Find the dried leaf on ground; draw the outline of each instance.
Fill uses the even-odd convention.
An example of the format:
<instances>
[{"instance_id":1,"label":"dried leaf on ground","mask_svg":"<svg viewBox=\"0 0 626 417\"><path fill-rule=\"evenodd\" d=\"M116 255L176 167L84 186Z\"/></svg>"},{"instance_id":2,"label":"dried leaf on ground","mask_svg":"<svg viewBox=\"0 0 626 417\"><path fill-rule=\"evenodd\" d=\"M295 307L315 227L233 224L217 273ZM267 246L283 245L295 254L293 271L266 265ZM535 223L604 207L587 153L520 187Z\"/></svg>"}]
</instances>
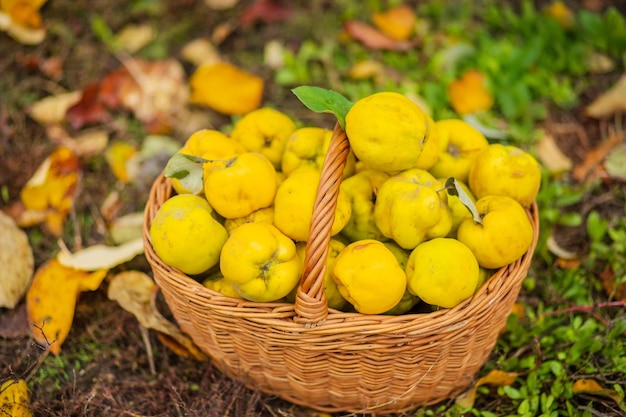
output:
<instances>
[{"instance_id":1,"label":"dried leaf on ground","mask_svg":"<svg viewBox=\"0 0 626 417\"><path fill-rule=\"evenodd\" d=\"M607 138L598 146L586 152L585 156L582 162L574 167L572 171L572 177L577 181L584 181L594 178L596 172L601 165L601 164L610 152L624 141L623 132L619 133L616 132Z\"/></svg>"},{"instance_id":2,"label":"dried leaf on ground","mask_svg":"<svg viewBox=\"0 0 626 417\"><path fill-rule=\"evenodd\" d=\"M607 173L610 177L626 181L626 143L622 143L612 150L606 158L604 165Z\"/></svg>"},{"instance_id":3,"label":"dried leaf on ground","mask_svg":"<svg viewBox=\"0 0 626 417\"><path fill-rule=\"evenodd\" d=\"M181 56L184 60L193 64L196 66L200 66L206 64L213 64L222 61L218 50L208 38L198 38L191 41L185 45L181 51Z\"/></svg>"},{"instance_id":4,"label":"dried leaf on ground","mask_svg":"<svg viewBox=\"0 0 626 417\"><path fill-rule=\"evenodd\" d=\"M0 31L4 31L20 43L30 45L39 44L45 39L46 31L43 27L42 20L39 10L47 0L3 0L0 4Z\"/></svg>"},{"instance_id":5,"label":"dried leaf on ground","mask_svg":"<svg viewBox=\"0 0 626 417\"><path fill-rule=\"evenodd\" d=\"M448 87L448 95L452 106L459 115L464 115L489 110L493 104L493 98L491 94L487 89L485 77L479 70L468 70L462 74L460 78L452 82Z\"/></svg>"},{"instance_id":6,"label":"dried leaf on ground","mask_svg":"<svg viewBox=\"0 0 626 417\"><path fill-rule=\"evenodd\" d=\"M109 146L105 153L105 158L111 169L115 177L120 181L127 184L131 179L128 168L129 162L137 153L137 149L133 146L125 142L117 141Z\"/></svg>"},{"instance_id":7,"label":"dried leaf on ground","mask_svg":"<svg viewBox=\"0 0 626 417\"><path fill-rule=\"evenodd\" d=\"M46 126L46 133L51 142L70 149L77 157L89 157L102 154L106 148L108 143L108 132L100 129L91 129L81 132L73 138L66 129L59 125L55 125Z\"/></svg>"},{"instance_id":8,"label":"dried leaf on ground","mask_svg":"<svg viewBox=\"0 0 626 417\"><path fill-rule=\"evenodd\" d=\"M623 399L621 395L617 391L610 389L605 388L601 386L598 382L592 379L579 379L573 384L572 391L575 394L588 394L601 397L608 398L612 400L619 405L622 403Z\"/></svg>"},{"instance_id":9,"label":"dried leaf on ground","mask_svg":"<svg viewBox=\"0 0 626 417\"><path fill-rule=\"evenodd\" d=\"M567 30L573 28L576 22L575 13L569 8L561 1L557 0L552 2L549 6L544 9L544 13L554 19L562 28Z\"/></svg>"},{"instance_id":10,"label":"dried leaf on ground","mask_svg":"<svg viewBox=\"0 0 626 417\"><path fill-rule=\"evenodd\" d=\"M144 212L135 212L114 219L109 227L109 231L113 240L116 244L122 244L142 237L142 233L144 220Z\"/></svg>"},{"instance_id":11,"label":"dried leaf on ground","mask_svg":"<svg viewBox=\"0 0 626 417\"><path fill-rule=\"evenodd\" d=\"M144 273L139 271L125 271L114 276L109 284L108 293L108 298L118 302L122 308L134 315L142 326L162 333L172 338L194 358L197 360L207 360L206 356L197 348L189 338L185 335L173 324L164 318L159 312L153 302L153 297L156 287L152 279Z\"/></svg>"},{"instance_id":12,"label":"dried leaf on ground","mask_svg":"<svg viewBox=\"0 0 626 417\"><path fill-rule=\"evenodd\" d=\"M0 266L2 269L0 276L0 308L14 308L25 294L32 277L34 269L34 261L33 252L26 234L20 229L12 218L0 211L0 243Z\"/></svg>"},{"instance_id":13,"label":"dried leaf on ground","mask_svg":"<svg viewBox=\"0 0 626 417\"><path fill-rule=\"evenodd\" d=\"M69 108L73 106L80 101L83 94L81 91L74 91L46 97L32 104L28 109L28 113L34 120L43 125L56 124L62 124L66 119L66 114Z\"/></svg>"},{"instance_id":14,"label":"dried leaf on ground","mask_svg":"<svg viewBox=\"0 0 626 417\"><path fill-rule=\"evenodd\" d=\"M216 10L226 10L232 8L238 4L239 0L204 0L204 3L210 8Z\"/></svg>"},{"instance_id":15,"label":"dried leaf on ground","mask_svg":"<svg viewBox=\"0 0 626 417\"><path fill-rule=\"evenodd\" d=\"M572 169L573 164L572 160L563 153L557 144L553 136L549 134L544 134L542 138L537 143L537 155L544 166L553 174L557 174L569 171Z\"/></svg>"},{"instance_id":16,"label":"dried leaf on ground","mask_svg":"<svg viewBox=\"0 0 626 417\"><path fill-rule=\"evenodd\" d=\"M76 130L87 124L105 122L110 118L109 109L116 109L120 108L130 110L138 120L142 122L149 133L169 133L176 124L177 115L186 105L189 93L186 84L184 71L179 62L174 59L169 59L161 61L146 61L138 59L129 59L123 62L124 66L109 73L99 82L88 86L84 91L80 102L68 109L67 119Z\"/></svg>"},{"instance_id":17,"label":"dried leaf on ground","mask_svg":"<svg viewBox=\"0 0 626 417\"><path fill-rule=\"evenodd\" d=\"M61 250L57 256L58 262L65 267L83 271L93 271L103 269L110 269L129 261L144 251L143 242L143 238L136 238L121 245L117 246L95 245L72 253L66 250Z\"/></svg>"},{"instance_id":18,"label":"dried leaf on ground","mask_svg":"<svg viewBox=\"0 0 626 417\"><path fill-rule=\"evenodd\" d=\"M378 84L384 80L384 66L381 62L373 60L363 60L355 63L350 69L347 74L350 78L359 80L364 79L368 79L373 78Z\"/></svg>"},{"instance_id":19,"label":"dried leaf on ground","mask_svg":"<svg viewBox=\"0 0 626 417\"><path fill-rule=\"evenodd\" d=\"M590 104L586 107L585 111L586 115L595 118L606 118L618 113L622 113L626 112L626 75L622 75L618 82L605 92L598 97Z\"/></svg>"},{"instance_id":20,"label":"dried leaf on ground","mask_svg":"<svg viewBox=\"0 0 626 417\"><path fill-rule=\"evenodd\" d=\"M190 78L190 84L191 90L190 101L195 104L204 105L224 114L231 115L244 114L256 109L261 105L264 87L264 82L262 78L244 71L236 66L223 62L213 64L203 65L197 68Z\"/></svg>"},{"instance_id":21,"label":"dried leaf on ground","mask_svg":"<svg viewBox=\"0 0 626 417\"><path fill-rule=\"evenodd\" d=\"M131 53L137 52L151 42L156 37L156 31L150 24L130 24L121 29L115 36L115 44L125 51Z\"/></svg>"},{"instance_id":22,"label":"dried leaf on ground","mask_svg":"<svg viewBox=\"0 0 626 417\"><path fill-rule=\"evenodd\" d=\"M414 10L406 5L400 5L382 12L377 12L372 15L372 21L378 29L391 38L398 41L407 41L415 31L416 17Z\"/></svg>"},{"instance_id":23,"label":"dried leaf on ground","mask_svg":"<svg viewBox=\"0 0 626 417\"><path fill-rule=\"evenodd\" d=\"M30 400L30 392L25 380L20 379L9 379L0 386L0 415L15 417L32 417L33 413L31 409Z\"/></svg>"},{"instance_id":24,"label":"dried leaf on ground","mask_svg":"<svg viewBox=\"0 0 626 417\"><path fill-rule=\"evenodd\" d=\"M599 275L600 280L603 288L606 294L613 299L614 299L626 302L626 283L617 284L616 280L615 273L611 267L607 266Z\"/></svg>"},{"instance_id":25,"label":"dried leaf on ground","mask_svg":"<svg viewBox=\"0 0 626 417\"><path fill-rule=\"evenodd\" d=\"M8 339L13 338L18 338L30 334L30 325L27 319L25 304L21 304L13 309L7 311L0 315L0 338L4 338Z\"/></svg>"},{"instance_id":26,"label":"dried leaf on ground","mask_svg":"<svg viewBox=\"0 0 626 417\"><path fill-rule=\"evenodd\" d=\"M72 207L77 193L82 171L78 158L68 147L58 147L38 168L32 177L20 192L20 199L27 211L38 213L42 216L37 217L31 214L36 220L45 221L46 226L53 235L60 236L63 230L63 224ZM17 224L25 225L19 218Z\"/></svg>"},{"instance_id":27,"label":"dried leaf on ground","mask_svg":"<svg viewBox=\"0 0 626 417\"><path fill-rule=\"evenodd\" d=\"M394 39L372 26L360 21L352 20L344 23L343 27L345 32L353 39L359 42L369 49L374 50L408 51L415 46L413 42L402 40L398 40Z\"/></svg>"},{"instance_id":28,"label":"dried leaf on ground","mask_svg":"<svg viewBox=\"0 0 626 417\"><path fill-rule=\"evenodd\" d=\"M483 385L502 386L510 386L520 374L512 372L507 372L499 370L493 370L488 374L481 378L467 391L456 398L455 403L464 408L469 408L473 407L476 398L477 388Z\"/></svg>"},{"instance_id":29,"label":"dried leaf on ground","mask_svg":"<svg viewBox=\"0 0 626 417\"><path fill-rule=\"evenodd\" d=\"M249 27L259 22L262 23L273 23L289 19L292 13L290 8L284 4L275 0L256 0L243 11L239 19L240 23L244 28Z\"/></svg>"},{"instance_id":30,"label":"dried leaf on ground","mask_svg":"<svg viewBox=\"0 0 626 417\"><path fill-rule=\"evenodd\" d=\"M60 352L62 345L70 331L73 319L77 297L82 291L93 291L97 289L107 274L108 269L101 269L91 273L64 266L58 260L54 259L42 265L36 272L26 297L26 302L28 318L32 326L32 334L36 342L57 356Z\"/></svg>"}]
</instances>

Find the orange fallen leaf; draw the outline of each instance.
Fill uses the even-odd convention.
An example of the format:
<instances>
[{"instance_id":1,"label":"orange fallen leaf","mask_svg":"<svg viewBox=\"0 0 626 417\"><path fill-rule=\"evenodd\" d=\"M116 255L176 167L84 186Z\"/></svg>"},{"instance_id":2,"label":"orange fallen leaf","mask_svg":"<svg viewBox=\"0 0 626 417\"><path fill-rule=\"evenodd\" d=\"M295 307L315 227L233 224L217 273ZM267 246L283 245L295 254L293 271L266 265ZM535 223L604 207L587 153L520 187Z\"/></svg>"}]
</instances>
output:
<instances>
[{"instance_id":1,"label":"orange fallen leaf","mask_svg":"<svg viewBox=\"0 0 626 417\"><path fill-rule=\"evenodd\" d=\"M558 0L552 2L549 6L544 9L544 13L549 16L553 18L563 29L572 29L575 24L575 16L572 10L567 7L563 2Z\"/></svg>"},{"instance_id":2,"label":"orange fallen leaf","mask_svg":"<svg viewBox=\"0 0 626 417\"><path fill-rule=\"evenodd\" d=\"M471 408L474 404L477 392L477 388L483 385L502 386L510 386L520 374L512 372L507 372L499 370L492 370L485 376L481 378L467 391L457 397L455 401L457 404L464 408Z\"/></svg>"},{"instance_id":3,"label":"orange fallen leaf","mask_svg":"<svg viewBox=\"0 0 626 417\"><path fill-rule=\"evenodd\" d=\"M619 405L622 403L623 399L621 395L617 391L609 389L603 388L599 383L592 379L579 379L573 384L572 391L575 394L588 394L608 398L612 400Z\"/></svg>"},{"instance_id":4,"label":"orange fallen leaf","mask_svg":"<svg viewBox=\"0 0 626 417\"><path fill-rule=\"evenodd\" d=\"M0 3L0 30L5 31L12 37L20 43L29 45L41 43L45 39L46 32L42 24L42 19L39 10L47 0L2 0Z\"/></svg>"},{"instance_id":5,"label":"orange fallen leaf","mask_svg":"<svg viewBox=\"0 0 626 417\"><path fill-rule=\"evenodd\" d=\"M448 95L452 106L456 112L460 115L475 113L479 111L488 110L493 106L493 98L491 94L487 89L484 75L479 70L468 70L458 79L452 82L448 87Z\"/></svg>"},{"instance_id":6,"label":"orange fallen leaf","mask_svg":"<svg viewBox=\"0 0 626 417\"><path fill-rule=\"evenodd\" d=\"M33 413L30 406L30 392L25 380L20 379L9 379L0 386L0 414L4 416L17 417L32 417Z\"/></svg>"},{"instance_id":7,"label":"orange fallen leaf","mask_svg":"<svg viewBox=\"0 0 626 417\"><path fill-rule=\"evenodd\" d=\"M609 117L617 113L626 113L626 75L622 75L618 82L605 92L598 97L590 104L585 108L585 114L588 116L599 119Z\"/></svg>"},{"instance_id":8,"label":"orange fallen leaf","mask_svg":"<svg viewBox=\"0 0 626 417\"><path fill-rule=\"evenodd\" d=\"M624 139L623 132L617 134L617 132L607 138L598 146L586 152L585 156L581 164L574 167L572 171L572 177L577 181L581 182L594 177L594 173L598 168L602 162L612 150L622 143Z\"/></svg>"},{"instance_id":9,"label":"orange fallen leaf","mask_svg":"<svg viewBox=\"0 0 626 417\"><path fill-rule=\"evenodd\" d=\"M610 297L614 299L619 300L626 302L626 283L617 284L615 277L615 273L611 267L607 266L604 270L600 272L599 277L603 288L606 294Z\"/></svg>"},{"instance_id":10,"label":"orange fallen leaf","mask_svg":"<svg viewBox=\"0 0 626 417\"><path fill-rule=\"evenodd\" d=\"M172 323L163 317L155 306L153 297L156 286L153 280L143 272L137 271L125 271L114 276L111 280L108 290L108 298L117 301L122 308L134 315L142 326L155 330L167 336L165 344L175 352L184 356L188 355L200 361L204 361L208 358L195 346L190 338L185 335ZM164 340L162 335L160 340Z\"/></svg>"},{"instance_id":11,"label":"orange fallen leaf","mask_svg":"<svg viewBox=\"0 0 626 417\"><path fill-rule=\"evenodd\" d=\"M59 147L40 165L33 176L20 192L20 198L27 211L34 211L42 214L41 219L45 220L46 226L50 232L56 236L62 235L64 221L71 209L77 192L82 172L79 161L72 151L65 147Z\"/></svg>"},{"instance_id":12,"label":"orange fallen leaf","mask_svg":"<svg viewBox=\"0 0 626 417\"><path fill-rule=\"evenodd\" d=\"M34 268L34 261L32 249L27 236L16 224L12 218L0 211L0 229L2 232L0 235L0 264L2 268L2 274L0 274L0 308L7 308L11 309L15 307L23 296L26 291L31 280Z\"/></svg>"},{"instance_id":13,"label":"orange fallen leaf","mask_svg":"<svg viewBox=\"0 0 626 417\"><path fill-rule=\"evenodd\" d=\"M415 29L416 19L415 11L411 8L405 5L401 5L382 12L374 13L372 17L373 22L378 29L391 38L395 40L402 41L409 39L414 32Z\"/></svg>"},{"instance_id":14,"label":"orange fallen leaf","mask_svg":"<svg viewBox=\"0 0 626 417\"><path fill-rule=\"evenodd\" d=\"M35 341L57 356L60 352L62 345L70 331L73 319L77 297L82 291L92 291L97 290L109 270L103 269L90 273L63 266L58 260L54 259L42 265L36 272L26 296L26 303L29 322L32 323L32 333Z\"/></svg>"},{"instance_id":15,"label":"orange fallen leaf","mask_svg":"<svg viewBox=\"0 0 626 417\"><path fill-rule=\"evenodd\" d=\"M346 34L347 34L353 39L361 43L367 48L373 50L407 51L411 49L415 46L413 42L402 40L398 40L394 39L377 29L361 21L352 20L344 23L343 27Z\"/></svg>"},{"instance_id":16,"label":"orange fallen leaf","mask_svg":"<svg viewBox=\"0 0 626 417\"><path fill-rule=\"evenodd\" d=\"M264 87L262 78L244 71L230 64L223 62L212 64L206 64L197 68L190 78L191 93L190 102L201 105L207 106L221 113L231 115L244 114L258 108L261 104Z\"/></svg>"}]
</instances>

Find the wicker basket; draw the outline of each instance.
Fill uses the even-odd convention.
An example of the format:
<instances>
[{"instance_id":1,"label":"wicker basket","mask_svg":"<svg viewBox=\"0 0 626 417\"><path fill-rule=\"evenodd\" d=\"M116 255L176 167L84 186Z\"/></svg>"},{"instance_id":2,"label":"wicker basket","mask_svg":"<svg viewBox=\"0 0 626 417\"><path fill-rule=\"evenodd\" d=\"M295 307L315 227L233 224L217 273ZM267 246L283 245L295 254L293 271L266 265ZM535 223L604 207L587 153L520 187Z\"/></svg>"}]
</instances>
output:
<instances>
[{"instance_id":1,"label":"wicker basket","mask_svg":"<svg viewBox=\"0 0 626 417\"><path fill-rule=\"evenodd\" d=\"M538 234L537 206L533 205L528 212L536 233L531 248L521 259L497 271L474 296L453 308L430 313L393 316L338 312L328 308L322 284L335 204L349 147L345 133L336 125L323 170L311 225L312 239L308 242L303 276L295 304L252 302L228 297L206 288L178 270L168 266L156 255L150 242L149 227L158 209L172 194L171 182L162 175L153 184L145 212L144 231L145 253L166 301L179 325L210 358L223 373L253 389L322 411L380 414L403 412L418 406L433 404L454 396L466 389L488 357L515 301L530 265Z\"/></svg>"}]
</instances>

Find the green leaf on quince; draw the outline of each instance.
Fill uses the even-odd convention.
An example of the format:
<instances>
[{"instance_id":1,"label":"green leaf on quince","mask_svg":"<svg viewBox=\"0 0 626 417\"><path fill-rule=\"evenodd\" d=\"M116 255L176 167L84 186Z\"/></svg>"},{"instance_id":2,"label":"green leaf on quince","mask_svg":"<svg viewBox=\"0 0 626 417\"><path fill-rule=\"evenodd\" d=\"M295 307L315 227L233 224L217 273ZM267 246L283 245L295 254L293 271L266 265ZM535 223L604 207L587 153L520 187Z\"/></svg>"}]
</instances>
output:
<instances>
[{"instance_id":1,"label":"green leaf on quince","mask_svg":"<svg viewBox=\"0 0 626 417\"><path fill-rule=\"evenodd\" d=\"M293 89L292 91L296 96L306 107L315 112L320 113L333 113L341 127L345 130L345 117L353 103L341 94L331 90L313 86L300 86Z\"/></svg>"},{"instance_id":2,"label":"green leaf on quince","mask_svg":"<svg viewBox=\"0 0 626 417\"><path fill-rule=\"evenodd\" d=\"M170 158L165 168L164 173L165 177L178 179L184 188L197 195L203 190L203 164L210 161L199 157L185 154L178 152Z\"/></svg>"},{"instance_id":3,"label":"green leaf on quince","mask_svg":"<svg viewBox=\"0 0 626 417\"><path fill-rule=\"evenodd\" d=\"M449 195L456 196L458 197L460 202L469 210L472 215L474 221L482 225L482 219L473 201L465 191L454 177L451 177L446 180L445 187Z\"/></svg>"}]
</instances>

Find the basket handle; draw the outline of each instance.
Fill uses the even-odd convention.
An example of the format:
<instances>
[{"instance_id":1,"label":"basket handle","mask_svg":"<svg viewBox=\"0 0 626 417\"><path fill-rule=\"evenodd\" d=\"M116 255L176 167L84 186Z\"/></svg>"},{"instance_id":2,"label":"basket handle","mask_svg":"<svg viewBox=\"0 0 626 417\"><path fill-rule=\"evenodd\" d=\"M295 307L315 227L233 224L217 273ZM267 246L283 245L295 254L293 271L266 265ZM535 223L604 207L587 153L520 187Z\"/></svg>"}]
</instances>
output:
<instances>
[{"instance_id":1,"label":"basket handle","mask_svg":"<svg viewBox=\"0 0 626 417\"><path fill-rule=\"evenodd\" d=\"M337 122L323 163L320 180L314 204L309 236L306 246L305 257L302 277L295 301L296 322L303 323L307 327L314 327L324 321L328 314L328 304L323 284L326 272L326 265L332 226L343 174L350 148L346 133Z\"/></svg>"}]
</instances>

